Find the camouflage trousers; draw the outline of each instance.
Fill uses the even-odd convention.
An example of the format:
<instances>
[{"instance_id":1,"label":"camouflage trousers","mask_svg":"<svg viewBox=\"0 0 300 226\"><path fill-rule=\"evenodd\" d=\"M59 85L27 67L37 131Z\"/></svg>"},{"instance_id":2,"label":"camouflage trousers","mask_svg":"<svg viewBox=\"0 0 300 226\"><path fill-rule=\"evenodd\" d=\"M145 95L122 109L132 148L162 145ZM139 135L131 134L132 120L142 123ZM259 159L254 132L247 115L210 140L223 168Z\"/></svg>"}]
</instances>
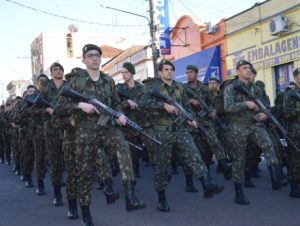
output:
<instances>
[{"instance_id":1,"label":"camouflage trousers","mask_svg":"<svg viewBox=\"0 0 300 226\"><path fill-rule=\"evenodd\" d=\"M290 156L290 164L289 175L289 179L293 181L298 181L300 184L300 151L298 151L294 148L290 146L291 153ZM297 147L299 150L300 148L300 123L296 124L295 122L295 125L290 126L288 130L288 135L289 137Z\"/></svg>"},{"instance_id":2,"label":"camouflage trousers","mask_svg":"<svg viewBox=\"0 0 300 226\"><path fill-rule=\"evenodd\" d=\"M77 168L75 158L76 160L76 140L71 138L67 138L65 137L63 141L63 145L62 148L63 150L65 163L67 176L66 179L66 198L69 200L78 198L77 197L77 177L76 179L77 173Z\"/></svg>"},{"instance_id":3,"label":"camouflage trousers","mask_svg":"<svg viewBox=\"0 0 300 226\"><path fill-rule=\"evenodd\" d=\"M21 165L22 162L21 157L21 149L19 143L18 130L17 128L13 128L11 132L11 138L10 142L12 155L15 165Z\"/></svg>"},{"instance_id":4,"label":"camouflage trousers","mask_svg":"<svg viewBox=\"0 0 300 226\"><path fill-rule=\"evenodd\" d=\"M30 174L31 175L33 171L34 159L34 149L32 139L29 137L24 137L22 140L21 153L22 151L22 172L26 174Z\"/></svg>"},{"instance_id":5,"label":"camouflage trousers","mask_svg":"<svg viewBox=\"0 0 300 226\"><path fill-rule=\"evenodd\" d=\"M243 134L237 134L233 132L235 138L232 142L232 153L233 157L232 172L232 178L233 182L238 183L243 183L244 180L245 164L247 145L250 142L252 142L258 146L262 151L266 160L268 166L277 165L278 161L274 147L269 135L264 126L254 126L247 130L249 131L244 131Z\"/></svg>"},{"instance_id":6,"label":"camouflage trousers","mask_svg":"<svg viewBox=\"0 0 300 226\"><path fill-rule=\"evenodd\" d=\"M100 129L77 128L76 133L76 163L78 167L77 174L78 196L80 205L89 205L91 201L92 181L93 169L96 165L97 154L99 157L99 147L103 147L106 151L111 152L116 156L119 164L121 175L121 179L123 182L128 181L133 181L134 177L132 165L132 161L130 156L130 152L128 144L125 139L123 134L120 129L113 127L108 128Z\"/></svg>"},{"instance_id":7,"label":"camouflage trousers","mask_svg":"<svg viewBox=\"0 0 300 226\"><path fill-rule=\"evenodd\" d=\"M99 178L103 180L112 177L112 173L111 168L109 163L109 159L104 149L102 148L98 148L97 153L95 160L95 165L96 173Z\"/></svg>"},{"instance_id":8,"label":"camouflage trousers","mask_svg":"<svg viewBox=\"0 0 300 226\"><path fill-rule=\"evenodd\" d=\"M5 132L3 138L4 136L4 143L5 155L6 161L10 161L11 159L11 139L9 134Z\"/></svg>"},{"instance_id":9,"label":"camouflage trousers","mask_svg":"<svg viewBox=\"0 0 300 226\"><path fill-rule=\"evenodd\" d=\"M35 158L35 165L37 180L43 180L45 176L46 160L46 149L45 140L43 136L42 137L36 136L36 133L33 137L33 142Z\"/></svg>"},{"instance_id":10,"label":"camouflage trousers","mask_svg":"<svg viewBox=\"0 0 300 226\"><path fill-rule=\"evenodd\" d=\"M62 175L63 159L62 142L63 142L60 138L58 133L56 130L57 134L51 133L46 134L46 144L50 162L51 166L51 181L53 186L60 186L61 184Z\"/></svg>"},{"instance_id":11,"label":"camouflage trousers","mask_svg":"<svg viewBox=\"0 0 300 226\"><path fill-rule=\"evenodd\" d=\"M134 171L138 168L139 164L140 150L136 149L138 148L132 147L130 144L129 148L130 146L130 151L132 162L133 167ZM141 141L140 143L139 137L135 136L130 136L132 137L126 137L126 141L127 140L132 143L136 145L140 145Z\"/></svg>"},{"instance_id":12,"label":"camouflage trousers","mask_svg":"<svg viewBox=\"0 0 300 226\"><path fill-rule=\"evenodd\" d=\"M208 173L207 168L204 163L202 159L190 133L186 131L168 131L156 130L156 138L163 144L158 146L154 149L149 150L149 155L151 162L153 166L154 174L154 186L156 191L162 191L167 189L168 183L168 166L170 163L172 156L172 151L178 158L178 159L183 161L183 163L191 169L193 175L194 175L198 178L200 178ZM175 144L177 148L173 151L173 147Z\"/></svg>"},{"instance_id":13,"label":"camouflage trousers","mask_svg":"<svg viewBox=\"0 0 300 226\"><path fill-rule=\"evenodd\" d=\"M1 130L0 135L0 156L1 160L4 160L5 156L4 158L5 150L4 142L3 135L4 134Z\"/></svg>"}]
</instances>

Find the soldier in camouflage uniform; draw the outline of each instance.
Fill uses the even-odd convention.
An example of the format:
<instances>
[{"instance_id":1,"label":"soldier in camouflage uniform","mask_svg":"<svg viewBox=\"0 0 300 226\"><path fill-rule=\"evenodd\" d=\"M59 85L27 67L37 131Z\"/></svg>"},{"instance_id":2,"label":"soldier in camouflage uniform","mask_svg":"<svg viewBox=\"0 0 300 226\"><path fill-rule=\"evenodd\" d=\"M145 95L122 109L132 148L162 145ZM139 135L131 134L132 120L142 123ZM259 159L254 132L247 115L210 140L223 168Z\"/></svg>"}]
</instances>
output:
<instances>
[{"instance_id":1,"label":"soldier in camouflage uniform","mask_svg":"<svg viewBox=\"0 0 300 226\"><path fill-rule=\"evenodd\" d=\"M246 96L235 90L235 86L240 85L245 87L248 91L254 95L260 95L250 81L251 77L251 71L252 67L251 63L245 60L239 60L236 67L238 77L230 82L225 88L224 93L224 108L230 121L230 130L234 137L232 141L233 162L232 171L232 178L235 188L235 197L234 202L241 205L249 205L249 201L243 193L242 184L244 180L246 146L249 141L254 142L262 149L270 172L271 180L273 189L278 189L286 185L286 182L281 179L279 173L281 169L278 164L279 164L272 142L266 130L264 122L267 118L267 116L259 111L257 105Z\"/></svg>"},{"instance_id":2,"label":"soldier in camouflage uniform","mask_svg":"<svg viewBox=\"0 0 300 226\"><path fill-rule=\"evenodd\" d=\"M164 60L159 63L158 69L161 79L156 79L150 86L142 96L139 106L146 111L149 112L149 118L153 126L156 137L163 144L149 150L149 155L154 171L154 181L155 189L158 194L158 199L159 203L157 207L159 211L166 212L170 211L170 208L167 202L165 193L168 183L168 175L167 168L172 156L172 147L177 144L176 154L192 171L193 175L197 177L202 183L205 198L210 198L215 194L223 190L223 186L212 185L208 177L208 171L191 136L184 124L180 125L174 123L177 112L174 106L166 103L160 99L151 95L151 90L156 89L162 93L173 98L186 109L191 111L186 95L181 85L172 80L175 68L173 64L166 60ZM194 122L189 122L192 126L196 127L198 123Z\"/></svg>"},{"instance_id":3,"label":"soldier in camouflage uniform","mask_svg":"<svg viewBox=\"0 0 300 226\"><path fill-rule=\"evenodd\" d=\"M143 85L134 80L135 69L133 65L129 62L125 62L122 67L122 77L125 82L117 84L117 88L120 99L123 107L123 111L125 115L135 122L141 124L144 119L139 108L137 103L139 102L142 95L144 91ZM135 177L140 177L139 164L139 152L141 151L131 146L130 145L131 153L131 157L133 162L133 166ZM140 140L138 134L134 133L131 129L124 129L124 133L127 140L134 144L139 144Z\"/></svg>"},{"instance_id":4,"label":"soldier in camouflage uniform","mask_svg":"<svg viewBox=\"0 0 300 226\"><path fill-rule=\"evenodd\" d=\"M205 127L208 132L208 136L201 134L196 130L192 130L192 134L196 144L202 152L203 159L207 166L209 166L211 162L213 153L218 161L218 163L220 168L223 173L226 180L229 180L231 177L231 169L227 162L227 157L224 149L219 139L215 130L215 123L213 119L216 115L215 109L211 115L206 114L202 117L197 117L198 121ZM202 98L205 102L208 107L213 108L211 95L207 87L198 80L198 70L197 66L193 65L187 65L186 72L188 83L184 84L184 88L188 88L192 90L194 94ZM195 114L195 115L202 110L201 105L196 99L189 97L189 101Z\"/></svg>"},{"instance_id":5,"label":"soldier in camouflage uniform","mask_svg":"<svg viewBox=\"0 0 300 226\"><path fill-rule=\"evenodd\" d=\"M5 121L6 123L5 118L5 106L3 105L1 105L0 112L0 163L4 163L5 161L5 152L4 137Z\"/></svg>"},{"instance_id":6,"label":"soldier in camouflage uniform","mask_svg":"<svg viewBox=\"0 0 300 226\"><path fill-rule=\"evenodd\" d=\"M9 118L10 113L12 106L13 105L9 102L6 102L5 107L4 117L5 119L5 125L3 137L4 137L4 141L5 155L6 165L10 165L11 157L11 136L10 132L12 127L11 126Z\"/></svg>"},{"instance_id":7,"label":"soldier in camouflage uniform","mask_svg":"<svg viewBox=\"0 0 300 226\"><path fill-rule=\"evenodd\" d=\"M26 178L26 182L25 186L31 188L29 187L33 187L32 179L31 175L33 171L34 157L34 151L32 139L31 123L30 118L30 108L25 100L22 100L19 107L17 114L15 118L15 122L20 125L20 147L22 154L22 168L23 174ZM36 87L32 85L28 85L24 98L31 95L36 91Z\"/></svg>"},{"instance_id":8,"label":"soldier in camouflage uniform","mask_svg":"<svg viewBox=\"0 0 300 226\"><path fill-rule=\"evenodd\" d=\"M44 182L45 173L46 167L46 154L47 150L46 149L44 129L44 124L43 117L40 111L44 112L44 109L38 108L36 106L32 106L34 107L31 107L31 117L32 133L32 137L34 149L36 174L38 186L36 190L36 194L40 196L45 195ZM42 91L44 88L45 84L49 81L48 77L44 74L42 74L38 76L36 83L37 90L34 96L38 96Z\"/></svg>"},{"instance_id":9,"label":"soldier in camouflage uniform","mask_svg":"<svg viewBox=\"0 0 300 226\"><path fill-rule=\"evenodd\" d=\"M56 107L53 114L59 117L59 123L60 127L64 129L63 146L64 159L65 161L67 175L66 184L66 197L68 201L68 213L67 215L69 219L78 219L77 194L77 171L78 171L76 163L76 117L72 113L71 109L67 107L67 98L61 98ZM96 158L96 166L99 177L103 179L105 186L104 191L106 198L108 204L114 203L117 198L118 200L119 195L113 191L113 188L111 176L111 170L109 164L105 155L104 150L99 149ZM65 76L68 82L72 82L74 78L73 74L70 73Z\"/></svg>"},{"instance_id":10,"label":"soldier in camouflage uniform","mask_svg":"<svg viewBox=\"0 0 300 226\"><path fill-rule=\"evenodd\" d=\"M56 62L51 65L50 70L52 79L48 81L41 93L40 96L50 103L51 106L44 106L40 107L40 112L44 119L44 129L47 149L49 156L51 168L51 181L53 188L54 192L54 196L53 205L57 206L61 206L63 204L62 199L61 186L63 159L62 144L63 132L58 123L56 117L52 117L53 113L53 109L60 96L60 92L65 83L63 79L64 71L63 66Z\"/></svg>"},{"instance_id":11,"label":"soldier in camouflage uniform","mask_svg":"<svg viewBox=\"0 0 300 226\"><path fill-rule=\"evenodd\" d=\"M108 117L100 113L93 104L82 102L70 102L69 107L75 111L76 117L76 162L78 169L77 185L79 202L81 207L83 224L87 226L93 225L92 219L89 208L91 201L92 179L92 173L99 145L103 147L110 152L114 152L117 156L120 168L122 183L124 184L126 199L126 210L131 210L144 208L145 204L136 198L134 190L134 176L129 147L120 129L111 125ZM99 70L102 52L98 46L92 44L88 44L83 47L83 62L86 66L87 70L75 70L76 76L72 86L76 90L86 95L91 96L101 101L116 110L121 111L121 105L116 90L114 82L111 78ZM116 121L118 125L126 125L126 119L122 114Z\"/></svg>"},{"instance_id":12,"label":"soldier in camouflage uniform","mask_svg":"<svg viewBox=\"0 0 300 226\"><path fill-rule=\"evenodd\" d=\"M290 196L296 198L300 198L300 191L299 187L300 179L300 97L300 68L296 68L293 72L293 76L296 84L295 88L288 91L284 97L283 105L283 109L284 115L287 120L287 130L289 138L293 141L296 146L297 146L298 150L297 151L294 147L290 147L291 151L289 177L291 186L290 191Z\"/></svg>"}]
</instances>

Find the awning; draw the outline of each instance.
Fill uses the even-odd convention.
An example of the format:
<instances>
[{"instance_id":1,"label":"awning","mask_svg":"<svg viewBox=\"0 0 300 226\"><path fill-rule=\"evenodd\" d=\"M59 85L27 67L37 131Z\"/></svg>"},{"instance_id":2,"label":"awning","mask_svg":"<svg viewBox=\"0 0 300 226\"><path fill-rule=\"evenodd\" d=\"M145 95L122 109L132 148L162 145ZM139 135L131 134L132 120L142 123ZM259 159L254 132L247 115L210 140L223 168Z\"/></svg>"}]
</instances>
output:
<instances>
[{"instance_id":1,"label":"awning","mask_svg":"<svg viewBox=\"0 0 300 226\"><path fill-rule=\"evenodd\" d=\"M176 70L175 71L174 79L179 82L186 82L186 67L188 64L192 64L198 67L199 70L198 75L199 80L204 83L208 83L208 79L211 77L218 77L219 81L223 80L222 79L221 70L220 50L220 46L218 45L205 50L204 50L183 58L176 60L172 62L175 66Z\"/></svg>"}]
</instances>

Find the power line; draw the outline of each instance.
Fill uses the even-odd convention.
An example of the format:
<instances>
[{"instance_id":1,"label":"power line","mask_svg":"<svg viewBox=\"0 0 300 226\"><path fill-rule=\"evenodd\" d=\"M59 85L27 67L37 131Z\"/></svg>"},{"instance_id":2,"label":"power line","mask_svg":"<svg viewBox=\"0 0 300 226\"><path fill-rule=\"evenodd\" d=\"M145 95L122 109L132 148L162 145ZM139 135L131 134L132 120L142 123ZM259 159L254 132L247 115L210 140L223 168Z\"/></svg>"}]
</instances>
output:
<instances>
[{"instance_id":1,"label":"power line","mask_svg":"<svg viewBox=\"0 0 300 226\"><path fill-rule=\"evenodd\" d=\"M185 5L185 3L184 3L180 0L179 1L190 13L201 21L202 21L190 8Z\"/></svg>"},{"instance_id":2,"label":"power line","mask_svg":"<svg viewBox=\"0 0 300 226\"><path fill-rule=\"evenodd\" d=\"M12 4L14 4L22 7L25 8L41 13L52 16L60 18L71 21L79 22L83 23L96 25L103 26L112 26L114 25L112 24L101 23L95 22L79 19L69 17L52 13L42 10L26 5L25 5L21 3L9 0L4 0ZM124 25L126 24L121 25L119 24L120 25L115 25L113 26L125 27L137 27L146 26L144 25Z\"/></svg>"}]
</instances>

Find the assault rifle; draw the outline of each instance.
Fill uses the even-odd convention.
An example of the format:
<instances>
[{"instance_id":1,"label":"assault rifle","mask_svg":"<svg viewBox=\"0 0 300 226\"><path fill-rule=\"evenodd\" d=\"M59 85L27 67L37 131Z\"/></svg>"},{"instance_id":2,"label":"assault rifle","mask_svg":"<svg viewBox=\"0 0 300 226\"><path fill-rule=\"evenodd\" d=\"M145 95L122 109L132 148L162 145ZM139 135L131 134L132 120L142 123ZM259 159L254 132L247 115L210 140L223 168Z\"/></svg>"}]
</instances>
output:
<instances>
[{"instance_id":1,"label":"assault rifle","mask_svg":"<svg viewBox=\"0 0 300 226\"><path fill-rule=\"evenodd\" d=\"M279 136L279 140L281 145L285 148L289 147L288 146L288 142L297 150L299 151L298 147L289 139L285 130L281 124L278 121L257 97L249 92L245 87L241 85L238 85L234 87L235 90L249 98L252 101L256 104L260 111L266 115L271 123L274 124L277 129Z\"/></svg>"},{"instance_id":2,"label":"assault rifle","mask_svg":"<svg viewBox=\"0 0 300 226\"><path fill-rule=\"evenodd\" d=\"M36 97L35 97L32 95L25 97L25 101L29 104L34 105L36 105L48 108L53 108L53 105L49 103L49 102L39 95Z\"/></svg>"},{"instance_id":3,"label":"assault rifle","mask_svg":"<svg viewBox=\"0 0 300 226\"><path fill-rule=\"evenodd\" d=\"M178 113L178 117L176 118L174 122L178 125L182 125L184 121L196 121L197 123L197 130L200 132L204 133L206 137L215 143L218 147L219 148L223 150L224 148L213 140L210 136L207 129L197 121L193 115L188 112L175 100L169 96L167 96L162 93L157 89L155 88L151 88L149 91L150 95L151 95L175 107Z\"/></svg>"},{"instance_id":4,"label":"assault rifle","mask_svg":"<svg viewBox=\"0 0 300 226\"><path fill-rule=\"evenodd\" d=\"M186 89L185 87L186 94L190 97L198 101L202 109L202 110L197 113L197 114L199 117L203 117L207 115L209 115L213 113L213 109L208 106L207 105L204 100L203 100L201 96L197 95L193 92L193 90L188 87ZM216 115L217 116L213 117L214 120L219 127L224 131L226 130L226 127L224 123L222 123L222 122L218 116Z\"/></svg>"},{"instance_id":5,"label":"assault rifle","mask_svg":"<svg viewBox=\"0 0 300 226\"><path fill-rule=\"evenodd\" d=\"M84 102L89 103L93 105L103 114L110 117L114 120L118 118L123 114L112 109L100 101L94 98L80 93L71 88L70 87L69 85L65 85L62 89L61 94L63 96L76 99L81 101ZM160 145L161 145L161 142L157 140L144 131L143 128L125 116L126 120L126 126L127 126L134 131L137 132L146 137L152 141Z\"/></svg>"}]
</instances>

